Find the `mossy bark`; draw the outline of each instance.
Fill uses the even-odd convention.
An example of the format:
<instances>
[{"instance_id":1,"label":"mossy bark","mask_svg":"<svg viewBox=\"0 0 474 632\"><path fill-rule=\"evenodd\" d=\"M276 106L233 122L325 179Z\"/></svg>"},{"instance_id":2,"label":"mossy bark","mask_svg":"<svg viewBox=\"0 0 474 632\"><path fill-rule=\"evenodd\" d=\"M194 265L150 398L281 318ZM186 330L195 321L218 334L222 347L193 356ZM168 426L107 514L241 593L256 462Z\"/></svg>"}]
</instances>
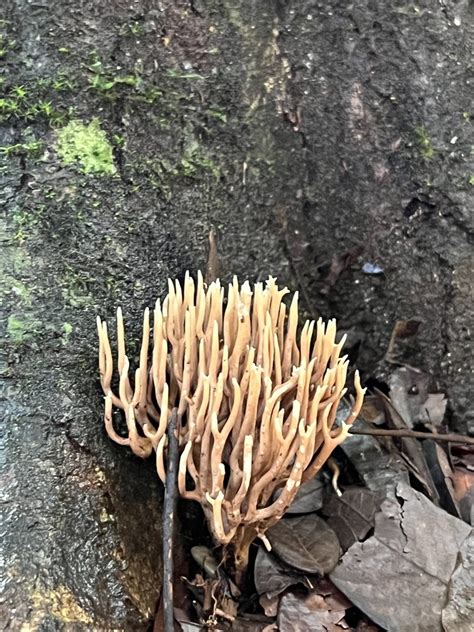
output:
<instances>
[{"instance_id":1,"label":"mossy bark","mask_svg":"<svg viewBox=\"0 0 474 632\"><path fill-rule=\"evenodd\" d=\"M167 279L205 266L208 229L215 227L227 281L233 274L259 280L271 274L302 292L302 309L309 315L337 316L340 329L349 332L350 350L366 375L384 379L391 368L381 363L395 320L415 318L424 322L416 339L409 341L402 359L429 372L450 400L452 428L472 423L467 347L470 328L472 256L469 241L472 230L470 153L469 10L466 2L408 4L315 2L135 2L35 3L7 0L1 6L2 99L0 103L3 214L1 218L5 343L2 360L8 495L11 500L4 545L12 579L5 594L12 626L29 619L49 629L71 624L143 630L152 615L160 581L160 490L152 464L144 464L109 442L102 431L102 397L97 382L94 320L97 313L110 320L120 304L132 339L138 338L142 310L164 292ZM80 160L64 165L58 152L59 131L75 120L88 125L96 119L112 152L113 170L87 173ZM375 264L384 272L368 275L363 263ZM131 342L131 358L139 348Z\"/></svg>"}]
</instances>

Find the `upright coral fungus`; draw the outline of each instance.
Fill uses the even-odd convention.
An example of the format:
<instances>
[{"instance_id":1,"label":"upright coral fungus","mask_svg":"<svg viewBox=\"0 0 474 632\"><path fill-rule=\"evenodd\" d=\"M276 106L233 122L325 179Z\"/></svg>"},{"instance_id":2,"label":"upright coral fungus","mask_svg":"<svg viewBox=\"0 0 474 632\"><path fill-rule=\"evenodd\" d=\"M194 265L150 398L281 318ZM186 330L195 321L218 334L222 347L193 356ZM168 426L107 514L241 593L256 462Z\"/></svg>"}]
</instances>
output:
<instances>
[{"instance_id":1,"label":"upright coral fungus","mask_svg":"<svg viewBox=\"0 0 474 632\"><path fill-rule=\"evenodd\" d=\"M158 476L165 482L166 432L172 409L176 407L181 451L178 479L179 492L182 497L198 501L202 506L215 542L232 549L238 570L246 567L250 543L259 536L267 543L264 531L281 518L293 500L301 483L315 476L335 449L345 438L361 407L364 394L357 370L354 377L355 397L351 412L341 424L336 424L336 412L344 394L348 362L341 354L344 338L336 344L336 321L306 321L298 331L298 294L294 293L289 309L282 300L289 290L278 288L273 277L252 287L247 281L240 285L235 277L226 294L217 280L206 287L199 273L196 285L187 273L183 285L169 281L169 292L162 304L157 300L154 312L152 349L150 354L150 333L149 310L145 311L139 364L131 384L121 309L117 313L117 365L119 376L118 394L112 392L113 361L106 323L98 319L100 377L105 396L105 427L110 437L119 444L129 446L138 456L147 457L155 450ZM128 437L119 437L112 424L113 405L124 411L128 430Z\"/></svg>"}]
</instances>

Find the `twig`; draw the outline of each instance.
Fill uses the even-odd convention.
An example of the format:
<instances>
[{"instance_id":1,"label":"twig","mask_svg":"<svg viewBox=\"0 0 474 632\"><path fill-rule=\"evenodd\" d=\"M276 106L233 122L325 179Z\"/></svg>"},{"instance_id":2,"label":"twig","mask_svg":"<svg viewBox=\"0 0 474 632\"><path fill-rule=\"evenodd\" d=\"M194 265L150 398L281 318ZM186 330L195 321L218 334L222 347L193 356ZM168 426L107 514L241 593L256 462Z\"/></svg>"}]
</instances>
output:
<instances>
[{"instance_id":1,"label":"twig","mask_svg":"<svg viewBox=\"0 0 474 632\"><path fill-rule=\"evenodd\" d=\"M166 481L163 512L163 602L164 624L164 632L174 632L173 578L173 535L174 519L177 495L176 486L177 480L178 458L177 417L177 409L173 408L167 431L168 439Z\"/></svg>"},{"instance_id":2,"label":"twig","mask_svg":"<svg viewBox=\"0 0 474 632\"><path fill-rule=\"evenodd\" d=\"M406 437L425 440L430 439L437 441L474 445L474 437L469 437L464 435L454 434L437 434L419 431L415 431L407 429L385 429L363 428L355 428L353 427L349 430L349 434L360 435L385 436L398 437Z\"/></svg>"},{"instance_id":3,"label":"twig","mask_svg":"<svg viewBox=\"0 0 474 632\"><path fill-rule=\"evenodd\" d=\"M209 234L209 248L208 259L206 267L205 282L209 284L214 281L219 277L221 271L222 265L217 248L215 233L211 227Z\"/></svg>"}]
</instances>

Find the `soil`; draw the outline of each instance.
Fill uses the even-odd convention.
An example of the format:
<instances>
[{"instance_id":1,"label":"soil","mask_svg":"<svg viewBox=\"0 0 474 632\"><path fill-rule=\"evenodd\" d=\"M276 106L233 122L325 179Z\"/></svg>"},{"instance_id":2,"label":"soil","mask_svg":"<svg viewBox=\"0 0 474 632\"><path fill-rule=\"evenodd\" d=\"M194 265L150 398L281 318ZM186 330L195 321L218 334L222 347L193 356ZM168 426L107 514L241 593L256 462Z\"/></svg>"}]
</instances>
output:
<instances>
[{"instance_id":1,"label":"soil","mask_svg":"<svg viewBox=\"0 0 474 632\"><path fill-rule=\"evenodd\" d=\"M302 308L309 316L337 317L340 329L349 332L349 349L366 379L386 380L391 368L384 359L396 320L420 320L419 332L404 345L402 360L432 375L432 389L448 394L450 429L474 432L471 331L473 326L472 97L469 57L472 44L473 5L466 0L403 2L267 2L120 0L97 2L3 0L0 27L0 141L2 193L2 393L4 412L6 511L3 543L6 556L5 629L146 629L153 615L160 586L160 511L162 494L152 463L144 463L109 441L102 429L102 397L97 381L95 315L112 319L117 304L124 309L131 347L136 352L142 310L165 291L167 280L206 266L208 229L216 231L224 278L264 279L270 274L302 294Z\"/></svg>"}]
</instances>

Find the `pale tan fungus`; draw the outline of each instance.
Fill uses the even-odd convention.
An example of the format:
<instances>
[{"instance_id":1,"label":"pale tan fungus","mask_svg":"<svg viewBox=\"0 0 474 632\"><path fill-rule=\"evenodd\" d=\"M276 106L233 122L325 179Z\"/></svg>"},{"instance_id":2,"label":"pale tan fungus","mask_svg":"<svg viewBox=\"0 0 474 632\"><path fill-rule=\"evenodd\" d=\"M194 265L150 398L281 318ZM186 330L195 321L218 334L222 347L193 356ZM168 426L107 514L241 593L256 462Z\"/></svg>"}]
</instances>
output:
<instances>
[{"instance_id":1,"label":"pale tan fungus","mask_svg":"<svg viewBox=\"0 0 474 632\"><path fill-rule=\"evenodd\" d=\"M282 299L289 291L285 288L280 290L271 276L265 284L255 283L253 293L247 280L240 287L236 277L225 293L218 280L205 286L202 275L198 273L197 284L187 273L182 288L178 281L168 283L168 293L163 302L157 301L153 314L153 341L150 359L150 328L149 309L145 310L139 362L131 387L122 312L117 309L118 394L112 392L113 361L106 323L98 319L100 377L105 396L105 428L111 439L122 445L128 445L140 457L148 457L155 449L158 475L165 483L166 431L173 407L177 408L181 453L178 476L180 496L201 502L215 542L233 547L238 568L246 565L249 545L260 536L268 547L265 531L281 518L293 500L301 483L315 476L336 448L346 437L362 406L364 394L357 370L354 377L355 399L350 413L340 425L336 424L336 412L344 394L348 365L347 357L340 355L345 338L336 344L336 321L306 321L298 336L298 293L294 293L288 313ZM128 432L128 438L121 437L114 429L112 419L113 405L124 411Z\"/></svg>"}]
</instances>

